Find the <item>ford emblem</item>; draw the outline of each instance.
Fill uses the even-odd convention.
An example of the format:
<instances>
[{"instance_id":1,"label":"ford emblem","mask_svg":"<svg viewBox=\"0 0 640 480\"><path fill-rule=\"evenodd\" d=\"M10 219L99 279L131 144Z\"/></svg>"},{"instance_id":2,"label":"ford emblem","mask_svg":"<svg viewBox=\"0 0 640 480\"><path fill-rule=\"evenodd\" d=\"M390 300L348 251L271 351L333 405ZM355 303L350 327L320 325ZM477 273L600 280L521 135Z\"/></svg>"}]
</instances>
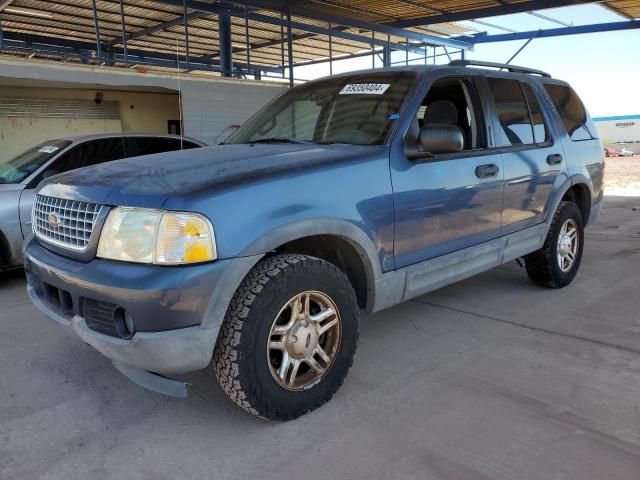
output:
<instances>
[{"instance_id":1,"label":"ford emblem","mask_svg":"<svg viewBox=\"0 0 640 480\"><path fill-rule=\"evenodd\" d=\"M53 212L48 215L48 222L51 227L51 228L55 229L59 227L60 225L60 220L58 216L55 212Z\"/></svg>"}]
</instances>

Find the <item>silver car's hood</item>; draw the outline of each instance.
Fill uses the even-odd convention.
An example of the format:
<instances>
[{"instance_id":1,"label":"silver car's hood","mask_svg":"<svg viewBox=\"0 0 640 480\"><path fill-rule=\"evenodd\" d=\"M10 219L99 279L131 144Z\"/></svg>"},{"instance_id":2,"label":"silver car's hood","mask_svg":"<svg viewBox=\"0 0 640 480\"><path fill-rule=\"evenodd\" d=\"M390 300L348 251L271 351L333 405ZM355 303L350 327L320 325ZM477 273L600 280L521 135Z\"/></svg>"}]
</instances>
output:
<instances>
[{"instance_id":1,"label":"silver car's hood","mask_svg":"<svg viewBox=\"0 0 640 480\"><path fill-rule=\"evenodd\" d=\"M8 184L0 183L0 192L5 192L20 191L24 189L24 185L20 184Z\"/></svg>"}]
</instances>

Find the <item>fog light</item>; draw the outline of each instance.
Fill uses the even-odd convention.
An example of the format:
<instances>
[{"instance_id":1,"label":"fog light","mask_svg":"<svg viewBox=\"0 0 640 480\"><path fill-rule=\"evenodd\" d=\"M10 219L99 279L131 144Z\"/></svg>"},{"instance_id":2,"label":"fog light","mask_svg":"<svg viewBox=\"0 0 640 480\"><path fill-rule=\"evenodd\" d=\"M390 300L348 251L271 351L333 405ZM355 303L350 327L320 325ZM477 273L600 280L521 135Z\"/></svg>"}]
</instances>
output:
<instances>
[{"instance_id":1,"label":"fog light","mask_svg":"<svg viewBox=\"0 0 640 480\"><path fill-rule=\"evenodd\" d=\"M131 339L135 332L135 328L133 320L131 316L122 308L118 307L114 312L114 324L118 335L124 339Z\"/></svg>"}]
</instances>

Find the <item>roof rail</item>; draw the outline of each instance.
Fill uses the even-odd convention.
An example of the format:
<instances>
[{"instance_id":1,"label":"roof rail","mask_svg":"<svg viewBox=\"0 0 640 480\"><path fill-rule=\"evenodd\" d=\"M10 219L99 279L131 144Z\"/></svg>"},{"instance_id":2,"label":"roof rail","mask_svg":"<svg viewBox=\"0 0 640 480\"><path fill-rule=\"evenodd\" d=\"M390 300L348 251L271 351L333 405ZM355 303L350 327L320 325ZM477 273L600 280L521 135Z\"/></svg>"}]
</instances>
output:
<instances>
[{"instance_id":1,"label":"roof rail","mask_svg":"<svg viewBox=\"0 0 640 480\"><path fill-rule=\"evenodd\" d=\"M504 64L492 62L479 61L471 60L454 60L449 63L450 66L460 66L464 67L469 66L476 66L489 67L501 69L505 69L511 72L518 73L522 73L535 74L551 78L550 74L543 71L524 67L517 66L509 64Z\"/></svg>"}]
</instances>

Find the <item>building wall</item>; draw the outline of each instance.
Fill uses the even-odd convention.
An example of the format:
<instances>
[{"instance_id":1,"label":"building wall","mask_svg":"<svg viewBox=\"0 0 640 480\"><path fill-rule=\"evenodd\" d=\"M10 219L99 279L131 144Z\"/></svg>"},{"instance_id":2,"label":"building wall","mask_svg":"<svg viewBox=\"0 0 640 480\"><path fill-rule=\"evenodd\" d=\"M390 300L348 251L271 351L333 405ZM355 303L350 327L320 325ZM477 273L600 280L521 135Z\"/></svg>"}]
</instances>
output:
<instances>
[{"instance_id":1,"label":"building wall","mask_svg":"<svg viewBox=\"0 0 640 480\"><path fill-rule=\"evenodd\" d=\"M627 148L634 150L636 154L640 154L640 115L629 115L627 116L606 117L594 118L595 124L602 142L605 146L620 147L623 142Z\"/></svg>"},{"instance_id":2,"label":"building wall","mask_svg":"<svg viewBox=\"0 0 640 480\"><path fill-rule=\"evenodd\" d=\"M177 89L182 88L184 134L210 143L225 138L220 135L230 124L240 124L273 98L287 89L286 85L280 83L205 76L192 74L183 74L179 79L175 74L152 72L141 73L136 70L102 66L69 64L36 60L0 58L0 98L16 86L27 85L32 89L26 93L35 96L46 94L65 96L59 98L94 98L97 91L104 92L103 101L120 101L121 107L122 131L167 132L167 119L179 119ZM0 156L7 143L15 142L0 139ZM87 128L101 128L87 123Z\"/></svg>"},{"instance_id":3,"label":"building wall","mask_svg":"<svg viewBox=\"0 0 640 480\"><path fill-rule=\"evenodd\" d=\"M179 118L178 95L174 93L159 93L112 91L103 89L40 88L0 86L0 97L22 99L26 98L67 99L94 101L97 92L102 92L102 101L119 103L120 120L110 119L77 118L25 117L0 117L0 151L3 157L14 156L33 145L49 139L65 136L98 133L131 132L168 133L167 121Z\"/></svg>"},{"instance_id":4,"label":"building wall","mask_svg":"<svg viewBox=\"0 0 640 480\"><path fill-rule=\"evenodd\" d=\"M209 144L219 143L225 139L231 131L227 128L234 124L242 124L273 98L284 91L284 87L275 88L271 86L266 87L259 84L228 83L206 84L195 82L182 82L182 100L184 115L184 126L186 134L199 139Z\"/></svg>"}]
</instances>

